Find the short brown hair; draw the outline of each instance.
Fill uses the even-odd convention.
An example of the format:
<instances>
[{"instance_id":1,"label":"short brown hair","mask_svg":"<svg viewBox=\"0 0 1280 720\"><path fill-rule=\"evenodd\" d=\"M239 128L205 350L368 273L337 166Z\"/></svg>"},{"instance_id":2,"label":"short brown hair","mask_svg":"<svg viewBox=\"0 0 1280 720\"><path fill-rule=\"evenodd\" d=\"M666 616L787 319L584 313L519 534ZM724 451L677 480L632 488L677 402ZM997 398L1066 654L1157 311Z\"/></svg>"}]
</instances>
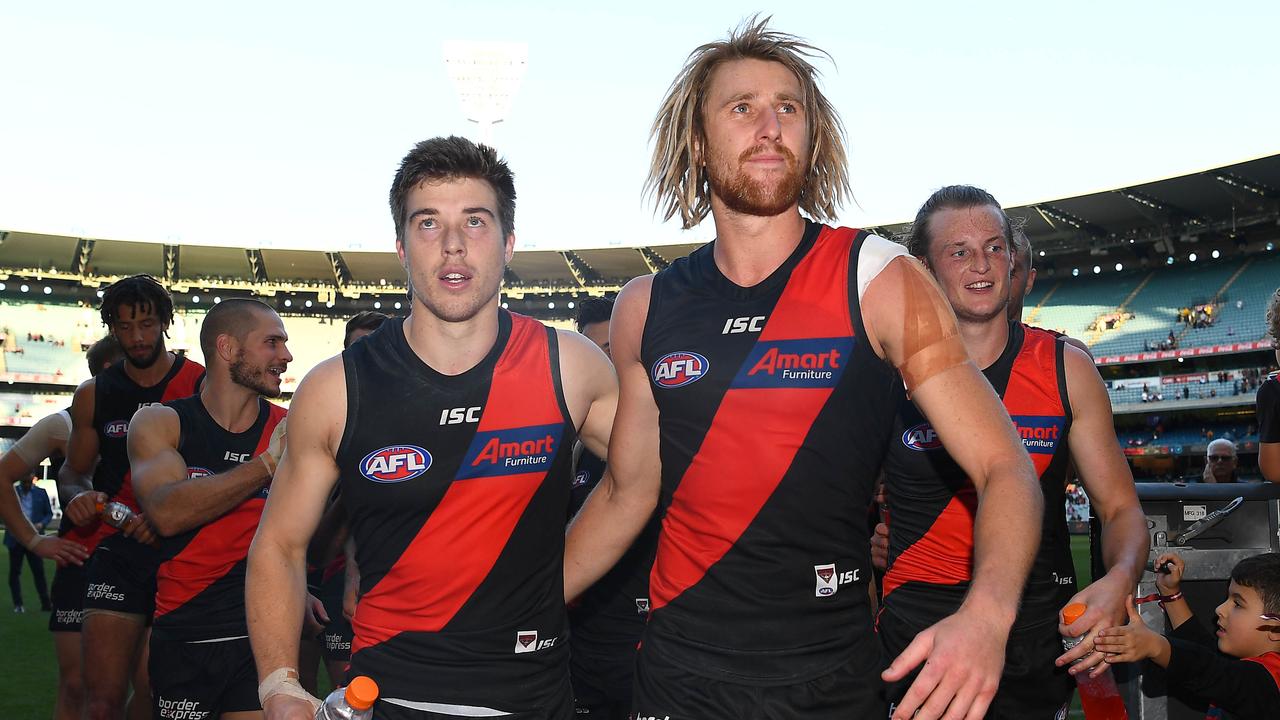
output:
<instances>
[{"instance_id":1,"label":"short brown hair","mask_svg":"<svg viewBox=\"0 0 1280 720\"><path fill-rule=\"evenodd\" d=\"M710 188L695 147L706 140L701 113L711 73L723 62L744 59L755 59L780 63L794 74L802 86L811 152L799 203L802 210L819 221L835 220L836 209L852 195L848 178L843 124L835 109L816 84L819 72L808 58L831 55L797 37L767 28L770 18L754 16L746 20L725 39L696 47L671 85L649 132L654 148L645 193L652 196L665 221L679 214L685 230L699 224L710 211Z\"/></svg>"},{"instance_id":2,"label":"short brown hair","mask_svg":"<svg viewBox=\"0 0 1280 720\"><path fill-rule=\"evenodd\" d=\"M483 180L492 187L498 202L497 214L504 238L514 232L515 194L513 175L505 160L499 159L495 150L488 146L474 143L463 136L435 137L418 143L403 159L394 179L390 194L390 205L398 241L403 239L407 197L411 190L426 180L450 180L468 178Z\"/></svg>"},{"instance_id":3,"label":"short brown hair","mask_svg":"<svg viewBox=\"0 0 1280 720\"><path fill-rule=\"evenodd\" d=\"M1280 341L1280 288L1278 288L1273 295L1270 301L1266 314L1266 320L1269 333L1274 341Z\"/></svg>"}]
</instances>

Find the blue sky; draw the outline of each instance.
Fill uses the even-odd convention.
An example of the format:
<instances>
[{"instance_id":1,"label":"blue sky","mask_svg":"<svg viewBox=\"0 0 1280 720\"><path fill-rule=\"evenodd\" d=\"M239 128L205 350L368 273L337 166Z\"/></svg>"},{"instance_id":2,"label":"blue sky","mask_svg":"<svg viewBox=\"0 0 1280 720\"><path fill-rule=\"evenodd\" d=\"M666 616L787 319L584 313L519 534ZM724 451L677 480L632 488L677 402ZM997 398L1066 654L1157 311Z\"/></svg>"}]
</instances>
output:
<instances>
[{"instance_id":1,"label":"blue sky","mask_svg":"<svg viewBox=\"0 0 1280 720\"><path fill-rule=\"evenodd\" d=\"M0 228L120 239L271 247L390 250L394 237L385 197L398 161L414 142L437 134L471 134L442 60L446 41L527 42L529 66L508 120L495 128L495 143L517 173L519 248L555 249L701 241L712 237L711 223L687 233L658 223L640 195L649 157L648 130L659 100L692 47L716 38L755 10L774 13L774 27L803 36L833 54L836 66L824 65L824 86L847 124L856 205L844 208L842 223L856 226L905 220L934 188L959 181L983 185L1009 205L1125 185L1280 152L1279 54L1273 48L1280 15L1276 2L1236 2L1212 8L1192 2L779 3L773 8L726 2L512 2L224 3L122 2L23 3L0 0L0 31L5 41L0 83Z\"/></svg>"}]
</instances>

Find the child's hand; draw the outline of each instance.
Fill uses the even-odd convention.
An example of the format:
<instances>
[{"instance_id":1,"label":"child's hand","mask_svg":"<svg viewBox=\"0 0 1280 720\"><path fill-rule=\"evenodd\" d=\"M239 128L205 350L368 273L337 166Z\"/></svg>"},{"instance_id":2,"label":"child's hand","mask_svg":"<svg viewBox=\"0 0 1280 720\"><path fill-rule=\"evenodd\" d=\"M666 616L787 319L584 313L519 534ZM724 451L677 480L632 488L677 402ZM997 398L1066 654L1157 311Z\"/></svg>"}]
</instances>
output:
<instances>
[{"instance_id":1,"label":"child's hand","mask_svg":"<svg viewBox=\"0 0 1280 720\"><path fill-rule=\"evenodd\" d=\"M1161 652L1166 641L1163 636L1149 629L1143 622L1136 609L1132 596L1126 600L1126 607L1129 617L1127 625L1102 629L1095 640L1095 649L1103 654L1107 664L1126 662L1135 662L1150 658L1156 658Z\"/></svg>"},{"instance_id":2,"label":"child's hand","mask_svg":"<svg viewBox=\"0 0 1280 720\"><path fill-rule=\"evenodd\" d=\"M1156 586L1161 595L1168 596L1176 594L1180 590L1180 585L1185 569L1185 564L1182 558L1174 553L1166 553L1159 556L1153 565L1157 570L1155 577ZM1170 567L1168 573L1160 573L1158 569L1168 561Z\"/></svg>"}]
</instances>

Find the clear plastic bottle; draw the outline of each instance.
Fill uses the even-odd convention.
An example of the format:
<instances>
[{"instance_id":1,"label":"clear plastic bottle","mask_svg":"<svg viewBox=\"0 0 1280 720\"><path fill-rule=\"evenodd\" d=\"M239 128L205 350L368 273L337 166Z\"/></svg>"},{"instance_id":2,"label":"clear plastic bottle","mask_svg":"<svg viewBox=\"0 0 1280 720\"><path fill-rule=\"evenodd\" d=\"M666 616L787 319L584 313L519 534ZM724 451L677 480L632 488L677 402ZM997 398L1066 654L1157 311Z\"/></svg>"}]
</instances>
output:
<instances>
[{"instance_id":1,"label":"clear plastic bottle","mask_svg":"<svg viewBox=\"0 0 1280 720\"><path fill-rule=\"evenodd\" d=\"M113 501L105 504L99 503L95 506L103 521L115 528L123 528L127 523L133 519L134 515L133 511L126 505L122 503Z\"/></svg>"},{"instance_id":2,"label":"clear plastic bottle","mask_svg":"<svg viewBox=\"0 0 1280 720\"><path fill-rule=\"evenodd\" d=\"M317 720L373 720L373 707L379 695L379 690L375 681L366 676L357 676L344 688L337 688L329 694L315 716Z\"/></svg>"},{"instance_id":3,"label":"clear plastic bottle","mask_svg":"<svg viewBox=\"0 0 1280 720\"><path fill-rule=\"evenodd\" d=\"M1089 672L1081 672L1074 676L1086 720L1128 720L1127 711L1109 667L1097 677L1090 677ZM1064 622L1070 626L1086 612L1087 606L1078 602L1066 607L1063 611ZM1064 635L1062 641L1064 650L1070 650L1081 642L1083 636L1075 638Z\"/></svg>"}]
</instances>

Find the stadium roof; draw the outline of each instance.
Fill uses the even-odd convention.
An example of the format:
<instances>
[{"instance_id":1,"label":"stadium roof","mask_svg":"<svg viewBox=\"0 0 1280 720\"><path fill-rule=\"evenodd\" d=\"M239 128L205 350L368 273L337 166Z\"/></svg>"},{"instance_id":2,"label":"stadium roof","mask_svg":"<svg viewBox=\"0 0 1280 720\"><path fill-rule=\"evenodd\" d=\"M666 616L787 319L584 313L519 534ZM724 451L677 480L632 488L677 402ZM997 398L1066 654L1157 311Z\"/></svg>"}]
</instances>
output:
<instances>
[{"instance_id":1,"label":"stadium roof","mask_svg":"<svg viewBox=\"0 0 1280 720\"><path fill-rule=\"evenodd\" d=\"M1253 231L1280 235L1280 154L1139 185L1008 208L1011 215L1022 218L1034 247L1048 257L1127 245L1136 252L1173 253L1176 243L1192 243L1206 237L1229 237L1239 242ZM0 231L0 275L76 280L92 286L142 271L163 278L173 287L220 287L252 289L272 295L277 290L304 290L339 293L353 298L366 293L403 293L403 271L394 252L252 249L112 240ZM524 251L516 253L507 275L507 295L584 291L597 294L615 291L630 278L657 270L698 246L688 244L633 248L608 248L572 251ZM904 234L910 225L906 221L870 229L889 238Z\"/></svg>"}]
</instances>

